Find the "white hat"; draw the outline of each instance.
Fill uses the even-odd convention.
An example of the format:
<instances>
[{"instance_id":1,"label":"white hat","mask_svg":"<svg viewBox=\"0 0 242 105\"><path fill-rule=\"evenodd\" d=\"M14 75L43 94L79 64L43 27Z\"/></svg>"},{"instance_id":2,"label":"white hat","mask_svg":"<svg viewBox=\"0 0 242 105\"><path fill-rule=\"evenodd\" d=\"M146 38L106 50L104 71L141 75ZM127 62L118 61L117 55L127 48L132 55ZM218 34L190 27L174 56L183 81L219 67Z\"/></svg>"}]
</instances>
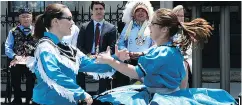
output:
<instances>
[{"instance_id":1,"label":"white hat","mask_svg":"<svg viewBox=\"0 0 242 105\"><path fill-rule=\"evenodd\" d=\"M150 21L152 18L153 12L154 14L153 8L150 2L145 0L141 1L132 1L127 3L124 10L123 9L123 14L122 21L126 23L127 24L129 24L132 19L133 21L133 15L136 10L140 8L144 8L142 9L146 10L146 11L148 15Z\"/></svg>"}]
</instances>

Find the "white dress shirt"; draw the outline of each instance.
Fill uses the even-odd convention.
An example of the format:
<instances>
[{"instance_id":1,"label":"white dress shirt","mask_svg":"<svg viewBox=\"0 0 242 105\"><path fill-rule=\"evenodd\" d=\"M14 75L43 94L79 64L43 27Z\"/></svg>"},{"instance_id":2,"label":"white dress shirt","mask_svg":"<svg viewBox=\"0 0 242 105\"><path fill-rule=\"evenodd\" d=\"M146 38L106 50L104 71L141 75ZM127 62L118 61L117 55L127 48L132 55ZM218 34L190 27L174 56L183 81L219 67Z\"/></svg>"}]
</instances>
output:
<instances>
[{"instance_id":1,"label":"white dress shirt","mask_svg":"<svg viewBox=\"0 0 242 105\"><path fill-rule=\"evenodd\" d=\"M72 25L71 30L71 35L65 36L62 38L62 41L76 47L77 41L77 40L79 33L80 29L75 25Z\"/></svg>"}]
</instances>

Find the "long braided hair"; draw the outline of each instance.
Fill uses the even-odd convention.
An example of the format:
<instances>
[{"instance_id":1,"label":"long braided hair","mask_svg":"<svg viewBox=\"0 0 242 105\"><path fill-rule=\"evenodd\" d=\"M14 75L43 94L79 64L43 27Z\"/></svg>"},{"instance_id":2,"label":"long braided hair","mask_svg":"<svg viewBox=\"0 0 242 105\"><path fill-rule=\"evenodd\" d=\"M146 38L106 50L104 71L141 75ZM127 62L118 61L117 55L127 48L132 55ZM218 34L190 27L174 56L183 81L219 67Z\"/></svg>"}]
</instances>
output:
<instances>
[{"instance_id":1,"label":"long braided hair","mask_svg":"<svg viewBox=\"0 0 242 105\"><path fill-rule=\"evenodd\" d=\"M160 25L164 27L164 26L169 28L169 36L172 37L180 31L183 31L181 41L176 43L173 42L173 44L179 45L182 51L186 51L187 50L189 45L193 42L195 42L195 43L199 41L202 42L207 42L208 39L212 33L211 32L213 29L205 19L199 18L195 19L190 22L179 22L179 21L176 15L169 9L162 8L155 11L156 18L157 16L156 20Z\"/></svg>"}]
</instances>

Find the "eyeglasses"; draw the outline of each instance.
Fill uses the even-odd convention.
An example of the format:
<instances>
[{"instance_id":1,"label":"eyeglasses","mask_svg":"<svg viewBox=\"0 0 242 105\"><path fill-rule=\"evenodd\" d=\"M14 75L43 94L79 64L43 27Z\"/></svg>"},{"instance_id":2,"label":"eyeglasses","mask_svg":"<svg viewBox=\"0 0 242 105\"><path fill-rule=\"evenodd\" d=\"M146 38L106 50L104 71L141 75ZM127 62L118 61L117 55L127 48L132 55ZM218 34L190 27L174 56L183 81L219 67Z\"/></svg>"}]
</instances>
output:
<instances>
[{"instance_id":1,"label":"eyeglasses","mask_svg":"<svg viewBox=\"0 0 242 105\"><path fill-rule=\"evenodd\" d=\"M74 19L71 18L73 17L71 16L67 17L61 17L58 19L66 19L70 21Z\"/></svg>"},{"instance_id":2,"label":"eyeglasses","mask_svg":"<svg viewBox=\"0 0 242 105\"><path fill-rule=\"evenodd\" d=\"M28 18L28 19L32 17L33 16L20 16L20 18Z\"/></svg>"},{"instance_id":3,"label":"eyeglasses","mask_svg":"<svg viewBox=\"0 0 242 105\"><path fill-rule=\"evenodd\" d=\"M162 24L154 22L151 22L151 25L156 25L154 24L161 26L162 26Z\"/></svg>"},{"instance_id":4,"label":"eyeglasses","mask_svg":"<svg viewBox=\"0 0 242 105\"><path fill-rule=\"evenodd\" d=\"M32 16L32 14L22 14L18 16L21 18L31 18Z\"/></svg>"}]
</instances>

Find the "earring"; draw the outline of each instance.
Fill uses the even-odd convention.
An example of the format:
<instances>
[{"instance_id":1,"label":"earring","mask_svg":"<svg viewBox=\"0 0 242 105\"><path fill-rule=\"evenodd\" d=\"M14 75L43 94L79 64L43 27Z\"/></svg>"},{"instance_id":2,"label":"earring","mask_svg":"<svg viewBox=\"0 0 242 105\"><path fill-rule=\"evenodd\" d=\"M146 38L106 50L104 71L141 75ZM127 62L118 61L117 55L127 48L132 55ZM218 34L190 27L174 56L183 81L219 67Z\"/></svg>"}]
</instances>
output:
<instances>
[{"instance_id":1,"label":"earring","mask_svg":"<svg viewBox=\"0 0 242 105\"><path fill-rule=\"evenodd\" d=\"M49 32L48 28L45 27L47 33L48 32Z\"/></svg>"}]
</instances>

